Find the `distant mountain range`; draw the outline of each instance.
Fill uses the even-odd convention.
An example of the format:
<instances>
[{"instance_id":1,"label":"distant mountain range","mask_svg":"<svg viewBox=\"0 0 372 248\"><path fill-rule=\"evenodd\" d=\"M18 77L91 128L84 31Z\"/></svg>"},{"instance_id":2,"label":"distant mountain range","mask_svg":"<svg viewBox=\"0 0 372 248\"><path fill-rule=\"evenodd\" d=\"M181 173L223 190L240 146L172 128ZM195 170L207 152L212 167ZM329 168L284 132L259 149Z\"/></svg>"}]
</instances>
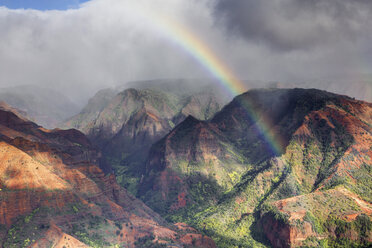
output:
<instances>
[{"instance_id":1,"label":"distant mountain range","mask_svg":"<svg viewBox=\"0 0 372 248\"><path fill-rule=\"evenodd\" d=\"M98 111L105 106L105 100L110 100L117 94L127 89L132 88L139 90L150 89L176 94L182 93L192 95L207 87L214 88L223 98L226 104L233 96L225 92L227 90L220 83L215 80L209 79L156 79L158 80L136 81L119 84L115 87L100 90L83 109L82 105L86 100L87 96L82 97L82 99L70 99L68 92L62 92L50 87L44 87L36 85L25 85L2 88L0 88L0 101L4 101L11 106L27 113L29 119L47 128L54 128L59 126L67 120L79 113L85 113L80 117L82 122L90 122L95 107ZM247 89L258 88L289 88L298 87L307 88L310 86L337 93L346 94L360 100L372 101L372 82L368 79L347 83L345 78L341 83L339 81L315 80L308 82L297 83L273 81L269 82L248 80L243 81Z\"/></svg>"}]
</instances>

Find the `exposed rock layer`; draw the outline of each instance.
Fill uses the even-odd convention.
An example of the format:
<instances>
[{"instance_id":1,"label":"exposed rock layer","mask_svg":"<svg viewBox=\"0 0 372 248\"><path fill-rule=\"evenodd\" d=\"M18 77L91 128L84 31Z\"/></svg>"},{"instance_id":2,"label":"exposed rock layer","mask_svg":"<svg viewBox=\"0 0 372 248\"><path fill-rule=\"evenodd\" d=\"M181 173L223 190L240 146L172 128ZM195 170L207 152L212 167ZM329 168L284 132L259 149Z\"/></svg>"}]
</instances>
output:
<instances>
[{"instance_id":1,"label":"exposed rock layer","mask_svg":"<svg viewBox=\"0 0 372 248\"><path fill-rule=\"evenodd\" d=\"M69 247L106 246L118 244L130 247L141 246L140 242L146 239L154 243L159 242L168 246L172 240L173 246L180 247L189 244L189 235L198 235L196 231L186 232L166 223L161 217L118 185L113 175L105 175L98 166L100 154L83 134L76 130L46 130L29 121L20 118L12 112L0 110L0 228L1 245L5 247L18 247L22 245L30 245L34 247L44 247L49 244L58 247ZM201 247L215 247L214 242L207 238L195 236Z\"/></svg>"}]
</instances>

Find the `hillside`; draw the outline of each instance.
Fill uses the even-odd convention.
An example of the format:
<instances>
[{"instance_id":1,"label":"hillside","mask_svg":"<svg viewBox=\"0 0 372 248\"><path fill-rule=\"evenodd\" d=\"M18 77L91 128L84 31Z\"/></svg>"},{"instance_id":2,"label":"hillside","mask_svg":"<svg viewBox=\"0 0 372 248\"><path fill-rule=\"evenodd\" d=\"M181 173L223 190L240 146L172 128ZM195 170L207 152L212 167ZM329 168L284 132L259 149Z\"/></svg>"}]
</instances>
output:
<instances>
[{"instance_id":1,"label":"hillside","mask_svg":"<svg viewBox=\"0 0 372 248\"><path fill-rule=\"evenodd\" d=\"M177 86L173 83L157 83L146 89L148 85L144 82L142 86L138 84L139 89L130 88L115 94L113 90L104 90L97 93L79 115L73 117L65 123L64 127L77 128L86 134L92 142L96 144L102 149L104 162L102 165L105 172L114 171L120 184L136 195L137 185L144 171L145 160L151 145L164 136L189 115L192 115L202 120L208 119L221 109L226 100L226 96L209 85L204 88L196 88L189 85ZM160 90L153 88L159 86Z\"/></svg>"},{"instance_id":2,"label":"hillside","mask_svg":"<svg viewBox=\"0 0 372 248\"><path fill-rule=\"evenodd\" d=\"M115 246L140 247L216 247L212 240L184 224L170 225L142 202L132 196L117 184L114 175L105 175L99 167L100 154L83 133L76 130L47 130L19 116L3 106L0 111L0 247L111 247Z\"/></svg>"},{"instance_id":3,"label":"hillside","mask_svg":"<svg viewBox=\"0 0 372 248\"><path fill-rule=\"evenodd\" d=\"M237 246L246 247L271 245L275 247L288 247L301 245L331 247L357 245L366 246L372 243L371 204L372 180L371 168L372 144L371 130L372 116L372 104L347 97L313 89L263 89L249 91L237 97L209 121L200 121L190 116L151 148L146 164L146 171L140 185L138 194L150 207L173 221L185 221L213 238L219 247L230 247Z\"/></svg>"}]
</instances>

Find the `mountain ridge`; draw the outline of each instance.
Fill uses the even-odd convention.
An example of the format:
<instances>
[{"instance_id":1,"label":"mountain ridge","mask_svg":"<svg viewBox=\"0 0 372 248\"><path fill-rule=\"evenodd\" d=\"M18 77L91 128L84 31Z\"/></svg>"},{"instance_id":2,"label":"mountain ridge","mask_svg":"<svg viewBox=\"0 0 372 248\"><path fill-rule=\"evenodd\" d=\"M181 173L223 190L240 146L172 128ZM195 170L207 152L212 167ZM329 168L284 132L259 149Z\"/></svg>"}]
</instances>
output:
<instances>
[{"instance_id":1,"label":"mountain ridge","mask_svg":"<svg viewBox=\"0 0 372 248\"><path fill-rule=\"evenodd\" d=\"M190 114L194 115L201 119L206 119L210 118L221 108L225 98L209 85L201 90L194 89L188 85L182 86L183 91L179 91L173 84L165 83L159 91L155 86L149 88L143 87L125 89L106 102L104 107L101 107L100 112L93 109L93 113L83 112L66 122L65 126L77 128L86 133L89 138L101 148L103 152L103 156L106 161L103 169L106 173L114 170L120 183L134 194L136 194L136 189L139 179L143 173L143 164L151 145L165 135ZM100 96L98 92L97 98L91 99L91 102L99 102ZM102 97L106 99L107 94L104 91Z\"/></svg>"},{"instance_id":2,"label":"mountain ridge","mask_svg":"<svg viewBox=\"0 0 372 248\"><path fill-rule=\"evenodd\" d=\"M209 121L205 122L189 117L169 134L152 147L146 166L146 173L140 185L139 196L152 208L174 221L185 221L214 238L220 247L231 247L226 244L247 246L257 245L265 239L276 247L284 247L322 241L324 234L330 242L338 243L333 239L344 233L334 234L324 227L320 236L314 240L309 240L315 231L309 231L308 220L303 221L303 216L288 221L289 217L276 207L275 201L293 196L311 194L315 190L325 191L326 198L335 199L339 195L347 199L350 205L340 204L344 209L336 213L337 221L350 213L362 217L348 221L364 221L363 214L371 215L353 197L342 189L333 194L326 193L343 186L347 192L354 192L371 207L370 200L371 182L370 165L372 139L371 134L372 104L344 96L314 89L263 89L249 91L235 98ZM260 131L261 120L250 116L251 112L270 117L269 126L275 141L282 137L282 153L273 153L272 145ZM327 222L325 216L315 211L314 207L308 207L305 212L324 226ZM346 235L350 242L371 242L370 238ZM270 236L271 232L278 233L283 226L287 231L281 236ZM233 231L233 227L243 230L251 235L244 238L244 235ZM296 222L310 232L304 234L294 226ZM262 224L274 226L278 229L265 229ZM280 216L285 222L277 221L273 216ZM255 229L262 230L262 234L255 234ZM372 235L370 231L364 235Z\"/></svg>"},{"instance_id":3,"label":"mountain ridge","mask_svg":"<svg viewBox=\"0 0 372 248\"><path fill-rule=\"evenodd\" d=\"M75 129L65 130L47 130L30 121L22 119L12 112L0 110L0 158L2 162L0 168L0 234L1 246L8 247L43 247L53 245L60 247L67 246L98 247L117 245L125 245L129 247L143 247L147 245L158 247L179 247L195 245L201 247L215 247L214 243L210 238L201 235L183 223L180 227L169 224L142 202L131 195L118 185L113 175L105 175L99 167L100 154L85 135Z\"/></svg>"}]
</instances>

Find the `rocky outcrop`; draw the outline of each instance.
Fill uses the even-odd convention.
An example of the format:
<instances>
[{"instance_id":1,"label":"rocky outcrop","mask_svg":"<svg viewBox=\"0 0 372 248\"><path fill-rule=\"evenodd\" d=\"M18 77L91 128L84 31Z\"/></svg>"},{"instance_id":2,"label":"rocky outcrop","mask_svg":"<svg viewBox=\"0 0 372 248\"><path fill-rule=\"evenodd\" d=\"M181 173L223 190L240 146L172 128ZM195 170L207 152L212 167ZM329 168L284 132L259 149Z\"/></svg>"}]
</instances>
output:
<instances>
[{"instance_id":1,"label":"rocky outcrop","mask_svg":"<svg viewBox=\"0 0 372 248\"><path fill-rule=\"evenodd\" d=\"M372 204L363 200L356 194L340 186L335 189L328 190L323 192L318 191L310 194L298 196L277 201L272 203L275 210L263 213L260 219L260 224L266 236L274 247L297 247L303 245L310 238L320 241L329 238L342 238L356 242L371 242L372 231L370 228L371 222L369 219L369 224L362 222L366 233L358 229L358 218L368 220L372 215ZM331 223L336 220L343 225L342 230L335 231L339 227Z\"/></svg>"}]
</instances>

